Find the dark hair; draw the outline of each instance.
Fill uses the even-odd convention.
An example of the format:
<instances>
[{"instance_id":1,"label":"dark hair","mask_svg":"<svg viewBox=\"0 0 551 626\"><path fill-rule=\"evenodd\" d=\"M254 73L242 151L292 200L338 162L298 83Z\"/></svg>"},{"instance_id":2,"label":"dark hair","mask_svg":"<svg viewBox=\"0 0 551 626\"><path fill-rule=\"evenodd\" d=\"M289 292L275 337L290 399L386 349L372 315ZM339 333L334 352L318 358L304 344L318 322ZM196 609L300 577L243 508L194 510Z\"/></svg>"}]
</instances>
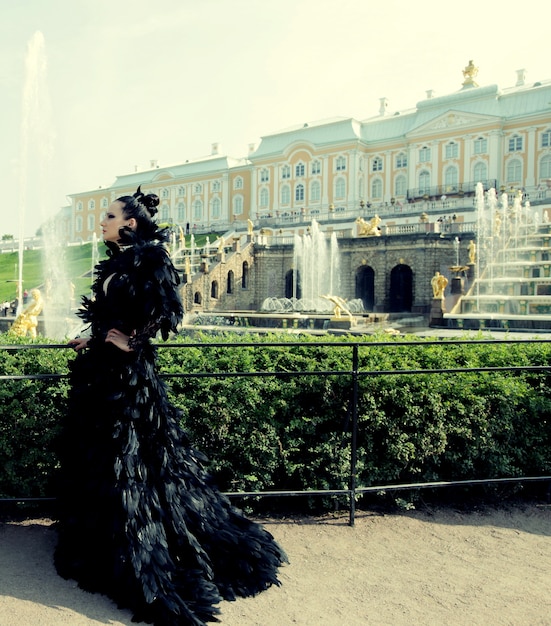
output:
<instances>
[{"instance_id":1,"label":"dark hair","mask_svg":"<svg viewBox=\"0 0 551 626\"><path fill-rule=\"evenodd\" d=\"M136 231L136 235L143 239L149 239L153 237L157 231L157 225L152 219L158 211L157 207L161 201L157 195L152 193L148 194L143 193L140 186L132 196L123 196L116 199L123 204L122 211L125 219L135 218L137 224ZM125 240L125 235L129 235L127 226L120 230L121 240Z\"/></svg>"}]
</instances>

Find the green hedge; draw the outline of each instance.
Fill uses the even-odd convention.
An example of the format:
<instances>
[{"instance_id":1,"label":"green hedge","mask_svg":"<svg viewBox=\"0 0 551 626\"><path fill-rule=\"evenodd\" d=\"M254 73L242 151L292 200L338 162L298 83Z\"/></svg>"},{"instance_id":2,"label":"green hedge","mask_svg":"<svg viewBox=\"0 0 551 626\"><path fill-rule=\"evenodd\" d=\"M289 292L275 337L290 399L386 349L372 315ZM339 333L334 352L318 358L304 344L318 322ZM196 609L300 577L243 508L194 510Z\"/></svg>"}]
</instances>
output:
<instances>
[{"instance_id":1,"label":"green hedge","mask_svg":"<svg viewBox=\"0 0 551 626\"><path fill-rule=\"evenodd\" d=\"M549 365L551 343L403 345L416 337L389 337L342 338L301 336L299 346L217 346L212 344L289 343L298 341L297 335L246 335L227 333L215 336L196 334L181 339L186 343L202 343L201 347L159 350L159 362L164 373L278 372L275 376L197 377L172 378L168 382L171 398L183 410L183 424L196 446L209 456L212 470L222 490L347 489L350 458L351 376L327 375L289 376L292 372L351 371L353 349L346 343L361 341L359 376L358 484L362 486L442 480L462 480L551 474L551 403L547 372L489 372L374 375L378 371L392 372L408 369L455 369L465 367L510 367L516 365ZM0 381L0 496L52 495L51 479L57 466L53 445L61 413L66 407L67 381ZM1 373L66 373L70 350L1 351L0 362ZM329 342L329 346L308 345L318 341ZM2 345L14 340L0 335ZM390 346L372 345L384 339Z\"/></svg>"}]
</instances>

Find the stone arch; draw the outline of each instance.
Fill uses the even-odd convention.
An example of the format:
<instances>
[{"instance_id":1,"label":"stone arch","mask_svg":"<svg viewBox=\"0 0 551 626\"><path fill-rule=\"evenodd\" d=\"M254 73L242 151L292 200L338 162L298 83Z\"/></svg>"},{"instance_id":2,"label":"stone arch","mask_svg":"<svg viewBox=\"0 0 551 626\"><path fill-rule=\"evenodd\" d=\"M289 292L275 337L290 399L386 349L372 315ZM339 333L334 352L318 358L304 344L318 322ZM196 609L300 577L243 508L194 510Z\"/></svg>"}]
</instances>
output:
<instances>
[{"instance_id":1,"label":"stone arch","mask_svg":"<svg viewBox=\"0 0 551 626\"><path fill-rule=\"evenodd\" d=\"M200 292L198 291L197 290L194 294L194 304L196 304L201 305L202 301L202 297Z\"/></svg>"},{"instance_id":2,"label":"stone arch","mask_svg":"<svg viewBox=\"0 0 551 626\"><path fill-rule=\"evenodd\" d=\"M412 270L408 265L398 264L391 270L390 277L389 304L389 312L411 312L413 300L413 274Z\"/></svg>"},{"instance_id":3,"label":"stone arch","mask_svg":"<svg viewBox=\"0 0 551 626\"><path fill-rule=\"evenodd\" d=\"M363 265L356 269L355 282L355 298L363 300L362 301L365 311L371 312L374 310L375 300L374 285L375 273L373 268L367 265Z\"/></svg>"}]
</instances>

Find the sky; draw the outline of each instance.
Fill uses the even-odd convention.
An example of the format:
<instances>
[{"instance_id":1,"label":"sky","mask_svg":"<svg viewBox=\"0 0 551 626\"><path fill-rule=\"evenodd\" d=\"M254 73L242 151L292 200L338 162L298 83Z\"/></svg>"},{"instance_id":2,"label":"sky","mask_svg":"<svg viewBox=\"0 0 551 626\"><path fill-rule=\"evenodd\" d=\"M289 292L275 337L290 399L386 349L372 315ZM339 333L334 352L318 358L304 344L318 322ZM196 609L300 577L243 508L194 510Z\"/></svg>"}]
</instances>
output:
<instances>
[{"instance_id":1,"label":"sky","mask_svg":"<svg viewBox=\"0 0 551 626\"><path fill-rule=\"evenodd\" d=\"M388 97L390 112L412 108L431 88L438 97L461 89L464 68L471 58L479 69L476 79L480 85L515 86L517 69L526 69L528 83L551 79L548 38L551 4L546 0L528 0L512 6L499 0L466 0L448 5L440 0L387 0L375 3L368 0L81 0L0 0L0 188L4 201L0 216L0 234L33 235L42 222L69 203L68 195L112 185L117 176L148 168L153 158L163 167L210 155L212 143L219 143L221 154L246 158L249 144L259 144L262 136L299 124L344 116L363 120L379 114L379 98Z\"/></svg>"}]
</instances>

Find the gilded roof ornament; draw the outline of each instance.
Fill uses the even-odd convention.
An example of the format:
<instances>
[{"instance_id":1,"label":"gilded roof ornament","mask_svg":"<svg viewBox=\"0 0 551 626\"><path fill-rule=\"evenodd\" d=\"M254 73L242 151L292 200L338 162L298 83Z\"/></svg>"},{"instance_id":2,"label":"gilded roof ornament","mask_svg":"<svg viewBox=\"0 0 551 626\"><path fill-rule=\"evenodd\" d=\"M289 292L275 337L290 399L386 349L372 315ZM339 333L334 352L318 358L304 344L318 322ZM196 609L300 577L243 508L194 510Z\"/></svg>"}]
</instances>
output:
<instances>
[{"instance_id":1,"label":"gilded roof ornament","mask_svg":"<svg viewBox=\"0 0 551 626\"><path fill-rule=\"evenodd\" d=\"M464 68L463 73L464 78L463 87L478 87L478 83L475 82L474 78L478 73L478 67L474 66L473 60L469 60L468 65Z\"/></svg>"}]
</instances>

